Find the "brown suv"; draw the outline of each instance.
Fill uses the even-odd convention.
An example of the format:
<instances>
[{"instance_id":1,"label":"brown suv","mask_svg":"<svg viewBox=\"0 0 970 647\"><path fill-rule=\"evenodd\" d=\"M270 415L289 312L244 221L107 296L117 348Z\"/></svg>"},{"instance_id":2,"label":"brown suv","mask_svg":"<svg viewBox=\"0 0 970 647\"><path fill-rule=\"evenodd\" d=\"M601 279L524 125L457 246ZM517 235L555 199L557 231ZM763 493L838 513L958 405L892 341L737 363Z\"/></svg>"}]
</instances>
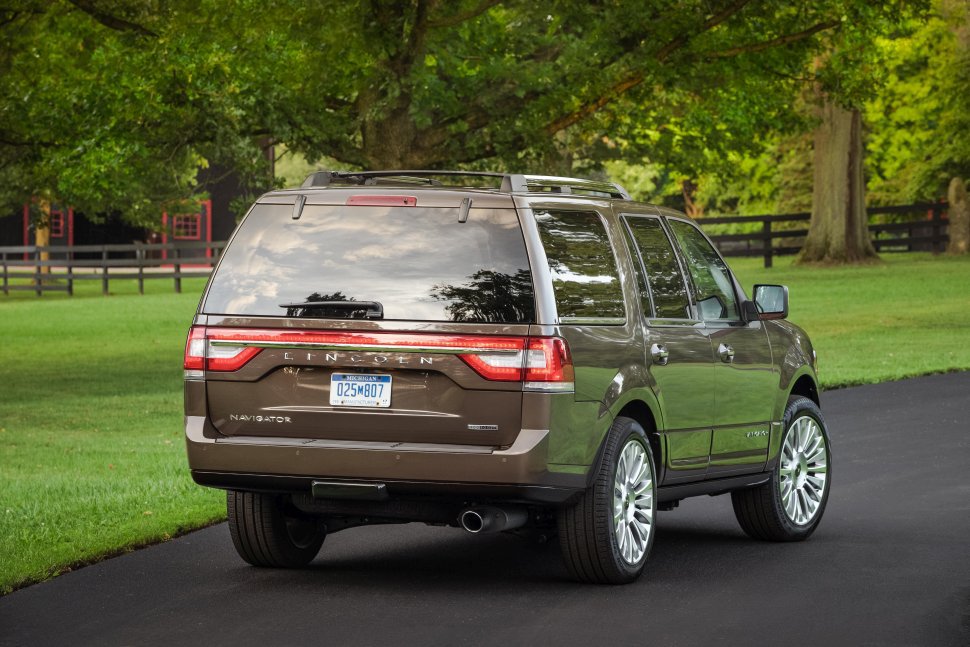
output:
<instances>
[{"instance_id":1,"label":"brown suv","mask_svg":"<svg viewBox=\"0 0 970 647\"><path fill-rule=\"evenodd\" d=\"M574 577L591 582L627 583L640 575L652 544L657 510L672 509L684 497L731 492L736 515L745 533L764 540L802 540L812 533L822 516L829 489L830 449L819 405L813 348L803 330L785 321L788 296L784 286L757 285L751 301L705 235L683 214L633 201L615 184L557 177L418 171L312 174L300 189L275 191L262 196L239 225L209 283L188 337L185 355L185 418L189 462L195 482L227 490L229 528L238 554L256 566L296 567L312 561L327 534L358 525L413 522L459 526L472 533L557 527L563 556Z\"/></svg>"}]
</instances>

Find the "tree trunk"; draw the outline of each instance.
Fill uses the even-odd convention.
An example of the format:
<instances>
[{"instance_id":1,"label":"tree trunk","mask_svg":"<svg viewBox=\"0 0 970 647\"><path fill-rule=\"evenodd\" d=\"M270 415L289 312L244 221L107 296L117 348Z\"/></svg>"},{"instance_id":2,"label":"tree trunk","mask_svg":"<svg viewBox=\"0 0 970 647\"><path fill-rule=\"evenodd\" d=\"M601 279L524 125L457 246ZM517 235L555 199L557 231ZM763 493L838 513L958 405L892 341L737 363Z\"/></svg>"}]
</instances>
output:
<instances>
[{"instance_id":1,"label":"tree trunk","mask_svg":"<svg viewBox=\"0 0 970 647\"><path fill-rule=\"evenodd\" d=\"M947 249L947 254L966 254L970 249L970 204L966 187L962 178L955 177L951 179L948 192L949 212L949 241Z\"/></svg>"},{"instance_id":2,"label":"tree trunk","mask_svg":"<svg viewBox=\"0 0 970 647\"><path fill-rule=\"evenodd\" d=\"M865 262L878 258L870 240L865 206L861 112L857 110L847 110L826 98L820 110L821 122L815 131L814 142L814 170L811 220L807 237L798 262L817 263L846 263Z\"/></svg>"},{"instance_id":3,"label":"tree trunk","mask_svg":"<svg viewBox=\"0 0 970 647\"><path fill-rule=\"evenodd\" d=\"M687 178L681 182L682 195L684 199L684 211L691 219L696 219L704 216L704 205L695 200L698 189L697 184Z\"/></svg>"},{"instance_id":4,"label":"tree trunk","mask_svg":"<svg viewBox=\"0 0 970 647\"><path fill-rule=\"evenodd\" d=\"M35 245L39 247L45 247L49 246L50 240L51 204L49 200L42 197L39 201L39 216L35 224ZM45 251L40 253L40 260L47 261L51 258L49 252ZM43 266L38 270L43 274L50 274L50 266Z\"/></svg>"}]
</instances>

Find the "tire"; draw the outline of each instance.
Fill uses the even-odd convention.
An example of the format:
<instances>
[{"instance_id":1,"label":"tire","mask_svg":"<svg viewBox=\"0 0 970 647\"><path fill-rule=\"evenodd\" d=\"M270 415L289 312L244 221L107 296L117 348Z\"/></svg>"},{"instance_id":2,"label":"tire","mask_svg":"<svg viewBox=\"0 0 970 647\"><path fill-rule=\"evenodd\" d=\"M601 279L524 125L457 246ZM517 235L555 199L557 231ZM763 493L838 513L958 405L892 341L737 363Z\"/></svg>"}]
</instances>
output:
<instances>
[{"instance_id":1,"label":"tire","mask_svg":"<svg viewBox=\"0 0 970 647\"><path fill-rule=\"evenodd\" d=\"M579 581L601 584L620 584L632 582L640 576L654 540L656 513L656 472L650 445L640 424L629 418L619 417L614 422L608 435L602 456L590 486L573 506L560 510L557 519L560 543L564 561L572 576Z\"/></svg>"},{"instance_id":2,"label":"tire","mask_svg":"<svg viewBox=\"0 0 970 647\"><path fill-rule=\"evenodd\" d=\"M782 439L778 460L767 483L757 487L733 492L732 501L736 517L742 529L752 538L770 541L800 541L809 537L817 527L823 515L831 486L831 452L828 432L821 412L814 402L802 396L791 396L783 420L784 435Z\"/></svg>"},{"instance_id":3,"label":"tire","mask_svg":"<svg viewBox=\"0 0 970 647\"><path fill-rule=\"evenodd\" d=\"M229 490L227 494L228 523L233 544L240 557L256 567L295 568L307 565L315 558L326 536L326 528L313 518L285 514L282 497L269 494Z\"/></svg>"}]
</instances>

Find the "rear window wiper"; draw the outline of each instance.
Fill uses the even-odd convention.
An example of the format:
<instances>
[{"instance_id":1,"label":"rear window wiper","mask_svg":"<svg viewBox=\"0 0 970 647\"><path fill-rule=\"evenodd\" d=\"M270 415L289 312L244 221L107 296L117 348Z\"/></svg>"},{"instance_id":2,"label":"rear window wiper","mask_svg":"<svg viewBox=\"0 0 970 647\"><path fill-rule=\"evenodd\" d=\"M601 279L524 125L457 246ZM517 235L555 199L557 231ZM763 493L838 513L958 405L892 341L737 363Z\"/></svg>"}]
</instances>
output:
<instances>
[{"instance_id":1,"label":"rear window wiper","mask_svg":"<svg viewBox=\"0 0 970 647\"><path fill-rule=\"evenodd\" d=\"M303 302L279 304L279 307L287 309L287 316L319 316L324 318L339 314L342 318L355 319L384 319L383 307L380 302L372 301L307 301ZM323 313L319 311L330 311L334 314Z\"/></svg>"}]
</instances>

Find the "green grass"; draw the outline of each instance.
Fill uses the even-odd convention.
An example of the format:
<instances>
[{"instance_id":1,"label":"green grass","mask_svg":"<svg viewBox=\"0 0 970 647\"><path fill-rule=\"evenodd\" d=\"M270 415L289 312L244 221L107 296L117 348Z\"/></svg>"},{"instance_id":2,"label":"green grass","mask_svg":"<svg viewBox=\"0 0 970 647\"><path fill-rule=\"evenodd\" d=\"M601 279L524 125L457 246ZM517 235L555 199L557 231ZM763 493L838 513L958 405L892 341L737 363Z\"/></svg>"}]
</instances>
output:
<instances>
[{"instance_id":1,"label":"green grass","mask_svg":"<svg viewBox=\"0 0 970 647\"><path fill-rule=\"evenodd\" d=\"M66 567L204 525L224 516L224 503L218 492L193 485L187 469L181 420L181 359L183 340L203 285L201 280L185 281L183 294L173 294L171 281L148 282L146 296L138 296L134 281L112 282L112 290L129 294L100 297L100 282L81 285L81 294L72 298L62 295L0 297L0 569L0 592L55 574Z\"/></svg>"},{"instance_id":2,"label":"green grass","mask_svg":"<svg viewBox=\"0 0 970 647\"><path fill-rule=\"evenodd\" d=\"M880 382L933 373L970 369L970 256L954 257L911 254L883 254L884 262L876 265L848 267L793 267L791 256L775 260L775 268L763 269L760 259L728 259L749 294L754 283L782 283L790 287L790 320L805 329L815 345L819 360L819 379L825 388Z\"/></svg>"},{"instance_id":3,"label":"green grass","mask_svg":"<svg viewBox=\"0 0 970 647\"><path fill-rule=\"evenodd\" d=\"M100 296L100 282L78 282L78 295L50 294L40 298L24 292L0 299L0 593L51 576L68 568L210 523L225 516L221 493L194 485L189 476L184 453L181 404L181 358L184 336L202 288L202 280L187 280L182 295L173 294L170 280L148 281L145 296L137 295L135 281L112 281L112 297ZM882 381L935 372L970 368L970 259L909 254L884 256L886 262L877 266L844 268L800 268L781 258L772 270L761 269L759 259L733 259L731 263L748 289L756 282L788 284L791 290L791 320L803 326L814 340L819 355L821 379L826 387Z\"/></svg>"}]
</instances>

